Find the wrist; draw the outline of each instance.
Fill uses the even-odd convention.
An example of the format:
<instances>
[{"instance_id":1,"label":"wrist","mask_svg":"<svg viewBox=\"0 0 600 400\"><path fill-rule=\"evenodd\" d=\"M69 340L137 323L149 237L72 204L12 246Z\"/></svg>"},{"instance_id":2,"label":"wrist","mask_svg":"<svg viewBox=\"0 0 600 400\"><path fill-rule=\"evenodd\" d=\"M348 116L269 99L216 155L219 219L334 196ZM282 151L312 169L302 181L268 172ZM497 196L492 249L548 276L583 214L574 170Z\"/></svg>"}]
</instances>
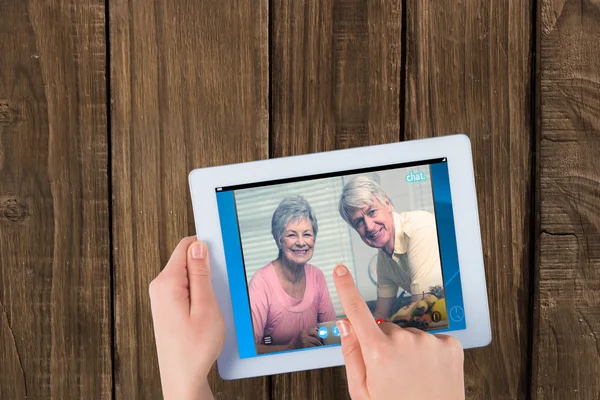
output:
<instances>
[{"instance_id":1,"label":"wrist","mask_svg":"<svg viewBox=\"0 0 600 400\"><path fill-rule=\"evenodd\" d=\"M214 398L207 379L206 378L202 380L199 393L199 397L195 397L198 399L205 400L214 400Z\"/></svg>"},{"instance_id":2,"label":"wrist","mask_svg":"<svg viewBox=\"0 0 600 400\"><path fill-rule=\"evenodd\" d=\"M203 378L191 385L183 384L179 382L168 386L163 387L163 392L164 400L205 400L214 398L211 391L207 378Z\"/></svg>"}]
</instances>

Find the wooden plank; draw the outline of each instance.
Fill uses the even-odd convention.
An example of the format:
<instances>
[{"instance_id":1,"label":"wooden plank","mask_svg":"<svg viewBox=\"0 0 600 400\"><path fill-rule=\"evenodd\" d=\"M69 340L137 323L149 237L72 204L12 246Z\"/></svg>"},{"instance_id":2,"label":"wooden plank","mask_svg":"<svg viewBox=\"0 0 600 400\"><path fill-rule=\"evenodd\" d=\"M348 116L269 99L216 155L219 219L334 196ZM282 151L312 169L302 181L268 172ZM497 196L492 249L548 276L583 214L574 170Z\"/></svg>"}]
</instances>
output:
<instances>
[{"instance_id":1,"label":"wooden plank","mask_svg":"<svg viewBox=\"0 0 600 400\"><path fill-rule=\"evenodd\" d=\"M116 395L118 399L161 399L161 392L148 296L148 284L157 275L180 238L195 232L186 175L194 168L266 158L268 154L268 8L267 1L238 1L200 2L188 0L123 1L110 1L110 42L112 101L112 170L114 201L113 222L115 269ZM226 382L220 381L214 369L209 380L217 398L263 398L268 390L268 378Z\"/></svg>"},{"instance_id":2,"label":"wooden plank","mask_svg":"<svg viewBox=\"0 0 600 400\"><path fill-rule=\"evenodd\" d=\"M295 1L271 1L271 146L270 157L276 157L398 141L400 133L400 111L401 0L382 0L365 2L356 0L330 0L321 2ZM343 367L273 376L272 398L279 399L349 398Z\"/></svg>"},{"instance_id":3,"label":"wooden plank","mask_svg":"<svg viewBox=\"0 0 600 400\"><path fill-rule=\"evenodd\" d=\"M467 398L496 399L526 398L529 392L528 359L529 355L531 250L532 161L531 70L532 11L530 2L518 0L504 1L478 1L456 2L449 8L446 3L434 1L407 0L407 50L405 139L411 139L465 132L470 136L472 142L493 336L492 344L486 348L465 351L465 385Z\"/></svg>"},{"instance_id":4,"label":"wooden plank","mask_svg":"<svg viewBox=\"0 0 600 400\"><path fill-rule=\"evenodd\" d=\"M536 296L532 399L600 399L600 247L600 126L600 12L600 8L597 1L552 1L542 0L538 11L540 72L541 122L541 135L538 145L538 191L540 216L538 228L539 240L539 273L535 282Z\"/></svg>"},{"instance_id":5,"label":"wooden plank","mask_svg":"<svg viewBox=\"0 0 600 400\"><path fill-rule=\"evenodd\" d=\"M107 158L106 58L104 1L10 1L0 0L0 359L0 399L24 399L112 398L109 237Z\"/></svg>"}]
</instances>

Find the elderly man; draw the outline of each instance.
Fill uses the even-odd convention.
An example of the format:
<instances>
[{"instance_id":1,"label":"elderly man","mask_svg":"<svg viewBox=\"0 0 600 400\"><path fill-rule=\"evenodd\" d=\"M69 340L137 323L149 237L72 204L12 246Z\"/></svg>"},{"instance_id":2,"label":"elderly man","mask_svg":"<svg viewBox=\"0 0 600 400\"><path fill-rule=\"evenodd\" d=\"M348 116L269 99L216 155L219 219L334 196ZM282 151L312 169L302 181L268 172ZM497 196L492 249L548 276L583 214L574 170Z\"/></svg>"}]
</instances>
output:
<instances>
[{"instance_id":1,"label":"elderly man","mask_svg":"<svg viewBox=\"0 0 600 400\"><path fill-rule=\"evenodd\" d=\"M375 318L388 318L393 314L399 287L411 293L414 299L423 292L427 292L431 286L443 284L435 220L433 214L423 211L396 213L388 197L378 184L367 177L359 176L347 183L344 188L340 199L339 210L341 217L352 226L368 246L379 249L377 264L377 299L374 314Z\"/></svg>"}]
</instances>

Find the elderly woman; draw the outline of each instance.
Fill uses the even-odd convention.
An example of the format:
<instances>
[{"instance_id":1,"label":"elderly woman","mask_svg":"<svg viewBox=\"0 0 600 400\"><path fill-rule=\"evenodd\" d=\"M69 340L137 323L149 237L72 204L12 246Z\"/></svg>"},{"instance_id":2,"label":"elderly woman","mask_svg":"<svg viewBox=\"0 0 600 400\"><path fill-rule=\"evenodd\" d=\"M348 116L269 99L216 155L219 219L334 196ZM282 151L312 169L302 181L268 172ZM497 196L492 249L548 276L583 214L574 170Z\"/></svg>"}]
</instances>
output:
<instances>
[{"instance_id":1,"label":"elderly woman","mask_svg":"<svg viewBox=\"0 0 600 400\"><path fill-rule=\"evenodd\" d=\"M256 348L258 353L274 352L322 345L316 329L318 323L336 320L336 314L329 293L325 277L322 271L308 262L312 258L318 229L317 220L313 210L307 201L301 196L286 197L279 205L272 216L272 234L279 250L277 258L257 271L251 279L249 287L249 295Z\"/></svg>"}]
</instances>

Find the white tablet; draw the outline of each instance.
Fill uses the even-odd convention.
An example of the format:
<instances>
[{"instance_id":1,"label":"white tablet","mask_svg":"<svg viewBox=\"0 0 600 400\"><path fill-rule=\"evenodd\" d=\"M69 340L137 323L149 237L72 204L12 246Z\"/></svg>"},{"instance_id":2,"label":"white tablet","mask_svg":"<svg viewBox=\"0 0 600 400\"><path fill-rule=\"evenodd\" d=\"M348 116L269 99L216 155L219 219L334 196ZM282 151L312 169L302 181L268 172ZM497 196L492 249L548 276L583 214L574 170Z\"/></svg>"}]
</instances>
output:
<instances>
[{"instance_id":1,"label":"white tablet","mask_svg":"<svg viewBox=\"0 0 600 400\"><path fill-rule=\"evenodd\" d=\"M211 251L212 281L226 324L225 347L218 360L218 370L223 379L233 379L344 365L336 322L344 314L332 280L333 269L338 263L349 267L360 292L376 318L383 318L398 324L455 336L465 348L485 346L491 342L491 333L470 140L464 134L193 170L189 177L197 237L207 242Z\"/></svg>"}]
</instances>

